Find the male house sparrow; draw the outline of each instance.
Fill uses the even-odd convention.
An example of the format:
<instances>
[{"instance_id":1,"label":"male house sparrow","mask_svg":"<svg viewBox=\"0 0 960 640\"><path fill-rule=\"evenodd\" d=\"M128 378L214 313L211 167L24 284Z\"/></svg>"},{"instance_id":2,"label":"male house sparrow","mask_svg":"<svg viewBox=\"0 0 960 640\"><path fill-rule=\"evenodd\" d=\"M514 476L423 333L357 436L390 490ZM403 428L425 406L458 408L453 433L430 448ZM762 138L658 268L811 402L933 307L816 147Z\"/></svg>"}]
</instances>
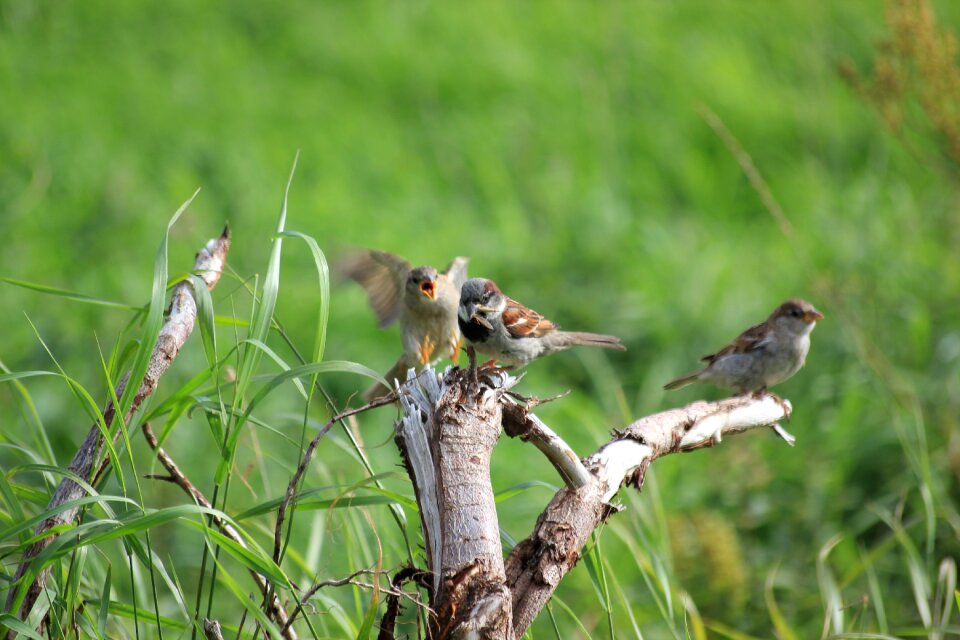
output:
<instances>
[{"instance_id":1,"label":"male house sparrow","mask_svg":"<svg viewBox=\"0 0 960 640\"><path fill-rule=\"evenodd\" d=\"M504 295L492 280L474 277L462 286L458 315L459 326L467 343L476 350L508 366L524 366L533 359L578 345L593 346L621 350L625 350L618 337L589 333L560 331L559 327L541 315Z\"/></svg>"},{"instance_id":2,"label":"male house sparrow","mask_svg":"<svg viewBox=\"0 0 960 640\"><path fill-rule=\"evenodd\" d=\"M700 361L708 363L705 368L678 378L665 385L664 390L676 389L697 381L701 381L732 389L738 394L753 392L765 392L767 388L786 380L796 373L803 365L810 346L810 335L816 323L825 317L810 303L801 299L790 299L781 304L764 322L748 329L718 352L703 357Z\"/></svg>"},{"instance_id":3,"label":"male house sparrow","mask_svg":"<svg viewBox=\"0 0 960 640\"><path fill-rule=\"evenodd\" d=\"M454 259L442 274L431 266L414 267L401 257L385 252L372 250L355 253L341 264L341 271L348 277L356 281L366 290L370 304L378 318L380 328L385 328L399 319L404 352L384 377L392 383L394 379L404 380L409 368L419 369L440 359L444 348L452 360L457 361L462 340L456 318L460 289L467 276L467 258L459 257ZM382 393L382 387L378 385L364 394L368 400Z\"/></svg>"}]
</instances>

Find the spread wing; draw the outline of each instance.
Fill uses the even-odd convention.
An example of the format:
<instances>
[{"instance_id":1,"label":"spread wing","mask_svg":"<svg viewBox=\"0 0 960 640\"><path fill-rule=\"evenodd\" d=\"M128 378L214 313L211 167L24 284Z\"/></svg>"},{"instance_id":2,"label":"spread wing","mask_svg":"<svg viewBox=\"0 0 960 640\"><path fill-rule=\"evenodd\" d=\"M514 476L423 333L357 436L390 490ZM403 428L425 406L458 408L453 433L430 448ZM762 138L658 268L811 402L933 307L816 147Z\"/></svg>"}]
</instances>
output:
<instances>
[{"instance_id":1,"label":"spread wing","mask_svg":"<svg viewBox=\"0 0 960 640\"><path fill-rule=\"evenodd\" d=\"M507 297L507 303L502 315L504 325L513 338L536 337L541 337L558 329L559 327L539 313Z\"/></svg>"},{"instance_id":2,"label":"spread wing","mask_svg":"<svg viewBox=\"0 0 960 640\"><path fill-rule=\"evenodd\" d=\"M406 277L411 268L410 264L401 257L381 251L363 251L354 253L342 261L339 270L347 277L351 278L364 288L368 296L369 302L377 317L380 328L390 325L399 317Z\"/></svg>"},{"instance_id":3,"label":"spread wing","mask_svg":"<svg viewBox=\"0 0 960 640\"><path fill-rule=\"evenodd\" d=\"M703 356L700 360L709 364L722 356L733 353L748 353L764 347L769 341L770 334L764 322L753 326L746 330L731 342L716 353Z\"/></svg>"},{"instance_id":4,"label":"spread wing","mask_svg":"<svg viewBox=\"0 0 960 640\"><path fill-rule=\"evenodd\" d=\"M451 261L444 273L458 291L467 279L467 270L468 258L459 256Z\"/></svg>"}]
</instances>

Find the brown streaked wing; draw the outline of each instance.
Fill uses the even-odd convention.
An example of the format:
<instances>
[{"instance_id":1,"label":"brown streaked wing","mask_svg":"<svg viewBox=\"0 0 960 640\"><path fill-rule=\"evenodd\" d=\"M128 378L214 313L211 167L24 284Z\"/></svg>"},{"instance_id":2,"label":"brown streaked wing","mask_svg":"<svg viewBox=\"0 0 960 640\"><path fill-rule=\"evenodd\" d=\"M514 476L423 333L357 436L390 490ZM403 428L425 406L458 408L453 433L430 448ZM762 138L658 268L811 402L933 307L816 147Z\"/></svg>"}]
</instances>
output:
<instances>
[{"instance_id":1,"label":"brown streaked wing","mask_svg":"<svg viewBox=\"0 0 960 640\"><path fill-rule=\"evenodd\" d=\"M760 323L749 328L742 333L727 345L717 352L703 356L700 360L702 362L711 363L721 356L733 353L746 353L757 349L763 342L767 334L767 328L766 323Z\"/></svg>"},{"instance_id":2,"label":"brown streaked wing","mask_svg":"<svg viewBox=\"0 0 960 640\"><path fill-rule=\"evenodd\" d=\"M512 299L507 298L507 303L502 316L505 327L514 338L532 337L541 337L558 329L559 327L539 313L526 307Z\"/></svg>"},{"instance_id":3,"label":"brown streaked wing","mask_svg":"<svg viewBox=\"0 0 960 640\"><path fill-rule=\"evenodd\" d=\"M370 305L377 315L379 327L386 327L398 318L401 310L401 302L407 274L411 268L410 264L401 257L381 251L365 251L352 254L344 260L340 267L341 272L361 285L367 293Z\"/></svg>"}]
</instances>

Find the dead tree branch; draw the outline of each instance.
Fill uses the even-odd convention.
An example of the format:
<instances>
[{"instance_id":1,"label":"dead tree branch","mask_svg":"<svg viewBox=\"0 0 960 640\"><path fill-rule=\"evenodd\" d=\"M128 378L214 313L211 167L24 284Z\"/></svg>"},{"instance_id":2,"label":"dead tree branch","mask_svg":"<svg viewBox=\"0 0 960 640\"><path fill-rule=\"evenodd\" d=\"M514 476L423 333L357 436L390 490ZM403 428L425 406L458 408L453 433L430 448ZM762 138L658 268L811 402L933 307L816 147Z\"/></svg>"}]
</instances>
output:
<instances>
[{"instance_id":1,"label":"dead tree branch","mask_svg":"<svg viewBox=\"0 0 960 640\"><path fill-rule=\"evenodd\" d=\"M428 367L417 377L410 376L400 395L404 415L398 423L396 439L416 492L429 568L433 575L430 597L433 614L428 622L431 638L465 637L497 639L513 637L510 594L507 589L496 509L490 477L489 459L500 434L501 402L511 378L494 372L482 377L478 384L469 371L451 368L442 380Z\"/></svg>"},{"instance_id":2,"label":"dead tree branch","mask_svg":"<svg viewBox=\"0 0 960 640\"><path fill-rule=\"evenodd\" d=\"M544 454L557 470L568 487L575 490L585 486L591 479L589 472L569 445L525 406L504 402L503 415L503 429L511 437L519 437L524 441L531 442Z\"/></svg>"},{"instance_id":3,"label":"dead tree branch","mask_svg":"<svg viewBox=\"0 0 960 640\"><path fill-rule=\"evenodd\" d=\"M770 396L760 398L738 397L713 403L701 402L641 418L616 434L615 439L597 450L585 461L593 478L592 482L578 490L563 489L556 494L539 518L530 536L517 544L506 560L507 581L512 595L514 628L517 638L529 626L549 600L561 580L579 559L580 553L593 531L617 510L609 503L622 486L628 482L639 488L652 461L664 455L712 446L720 442L723 436L774 425L789 414L789 405Z\"/></svg>"},{"instance_id":4,"label":"dead tree branch","mask_svg":"<svg viewBox=\"0 0 960 640\"><path fill-rule=\"evenodd\" d=\"M160 378L169 367L194 328L197 312L192 281L184 280L174 287L166 319L159 333L146 373L124 420L128 421L142 403L156 388ZM196 256L194 271L209 289L213 289L219 280L230 244L229 231L226 227L220 237L210 240ZM15 582L23 577L32 560L52 542L55 536L40 537L46 532L74 521L78 513L78 508L70 508L51 516L39 524L35 531L35 537L40 539L27 548L17 569ZM82 478L91 479L95 467L101 460L105 441L98 424L94 424L69 466L69 471ZM83 497L86 492L81 486L66 476L60 482L46 509L52 510L63 504ZM49 568L44 568L33 580L19 609L19 618L25 620L41 592L49 573ZM104 425L110 430L114 421L116 409L111 400L103 412ZM7 610L13 607L19 588L11 587L7 602ZM122 396L129 374L117 386L116 397ZM119 429L115 437L119 437Z\"/></svg>"},{"instance_id":5,"label":"dead tree branch","mask_svg":"<svg viewBox=\"0 0 960 640\"><path fill-rule=\"evenodd\" d=\"M205 619L203 622L203 628L207 640L224 640L220 623L216 620Z\"/></svg>"},{"instance_id":6,"label":"dead tree branch","mask_svg":"<svg viewBox=\"0 0 960 640\"><path fill-rule=\"evenodd\" d=\"M428 368L399 388L404 415L398 423L396 439L416 492L432 584L430 638L519 638L545 606L562 578L573 568L593 531L618 509L609 502L627 482L639 488L652 461L664 455L713 446L725 436L770 426L790 444L793 438L776 423L790 415L790 404L773 396L732 398L714 403L701 402L642 418L619 432L585 461L580 461L564 441L506 392L517 380L501 372L488 372L477 382L471 372L452 368L440 376ZM499 435L501 423L506 433L533 441L564 477L567 487L559 491L541 514L531 535L515 547L504 564L489 472L490 455Z\"/></svg>"}]
</instances>

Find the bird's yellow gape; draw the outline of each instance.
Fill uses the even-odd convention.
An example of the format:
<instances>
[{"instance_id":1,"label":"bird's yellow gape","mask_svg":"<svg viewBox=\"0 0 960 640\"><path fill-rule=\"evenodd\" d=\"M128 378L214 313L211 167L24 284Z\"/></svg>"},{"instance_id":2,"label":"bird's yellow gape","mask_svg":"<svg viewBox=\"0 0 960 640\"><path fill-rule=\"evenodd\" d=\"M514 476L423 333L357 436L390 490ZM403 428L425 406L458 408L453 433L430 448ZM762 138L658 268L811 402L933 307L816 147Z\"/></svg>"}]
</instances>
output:
<instances>
[{"instance_id":1,"label":"bird's yellow gape","mask_svg":"<svg viewBox=\"0 0 960 640\"><path fill-rule=\"evenodd\" d=\"M420 287L421 292L427 297L432 300L434 300L436 296L436 283L433 281L426 281L421 284Z\"/></svg>"}]
</instances>

